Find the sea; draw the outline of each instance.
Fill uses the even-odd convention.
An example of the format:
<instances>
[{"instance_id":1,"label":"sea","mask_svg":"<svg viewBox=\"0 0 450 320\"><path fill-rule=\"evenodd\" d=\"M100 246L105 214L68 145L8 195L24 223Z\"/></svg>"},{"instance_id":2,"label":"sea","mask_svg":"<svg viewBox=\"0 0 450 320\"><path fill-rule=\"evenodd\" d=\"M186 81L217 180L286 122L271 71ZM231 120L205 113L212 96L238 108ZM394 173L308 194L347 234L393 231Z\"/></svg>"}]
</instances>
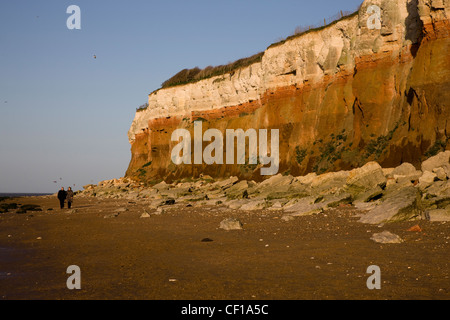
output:
<instances>
[{"instance_id":1,"label":"sea","mask_svg":"<svg viewBox=\"0 0 450 320\"><path fill-rule=\"evenodd\" d=\"M53 195L50 193L0 193L0 198L10 198L25 197L42 196Z\"/></svg>"}]
</instances>

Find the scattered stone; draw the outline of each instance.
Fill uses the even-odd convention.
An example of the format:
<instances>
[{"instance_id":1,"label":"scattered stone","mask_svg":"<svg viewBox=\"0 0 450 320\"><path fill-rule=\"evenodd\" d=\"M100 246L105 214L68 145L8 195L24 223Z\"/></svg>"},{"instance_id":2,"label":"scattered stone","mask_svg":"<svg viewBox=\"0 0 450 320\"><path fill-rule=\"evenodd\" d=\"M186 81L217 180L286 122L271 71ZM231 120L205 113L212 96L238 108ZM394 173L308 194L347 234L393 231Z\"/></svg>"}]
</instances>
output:
<instances>
[{"instance_id":1,"label":"scattered stone","mask_svg":"<svg viewBox=\"0 0 450 320\"><path fill-rule=\"evenodd\" d=\"M219 228L227 231L234 230L242 230L243 225L242 224L239 220L231 218L229 219L223 220L220 224Z\"/></svg>"},{"instance_id":2,"label":"scattered stone","mask_svg":"<svg viewBox=\"0 0 450 320\"><path fill-rule=\"evenodd\" d=\"M129 211L127 208L119 208L115 210L117 213L121 213Z\"/></svg>"},{"instance_id":3,"label":"scattered stone","mask_svg":"<svg viewBox=\"0 0 450 320\"><path fill-rule=\"evenodd\" d=\"M281 217L281 220L287 222L289 222L295 220L295 217L291 215L285 215Z\"/></svg>"},{"instance_id":4,"label":"scattered stone","mask_svg":"<svg viewBox=\"0 0 450 320\"><path fill-rule=\"evenodd\" d=\"M116 218L121 214L117 212L112 214L106 215L105 214L104 219L109 219Z\"/></svg>"},{"instance_id":5,"label":"scattered stone","mask_svg":"<svg viewBox=\"0 0 450 320\"><path fill-rule=\"evenodd\" d=\"M419 225L416 225L412 227L407 230L409 232L421 232L423 231Z\"/></svg>"},{"instance_id":6,"label":"scattered stone","mask_svg":"<svg viewBox=\"0 0 450 320\"><path fill-rule=\"evenodd\" d=\"M374 234L371 239L372 240L378 243L389 244L397 244L405 242L397 235L393 234L392 233L388 231L383 231L385 232Z\"/></svg>"},{"instance_id":7,"label":"scattered stone","mask_svg":"<svg viewBox=\"0 0 450 320\"><path fill-rule=\"evenodd\" d=\"M150 218L150 214L146 212L144 213L139 217L142 218Z\"/></svg>"}]
</instances>

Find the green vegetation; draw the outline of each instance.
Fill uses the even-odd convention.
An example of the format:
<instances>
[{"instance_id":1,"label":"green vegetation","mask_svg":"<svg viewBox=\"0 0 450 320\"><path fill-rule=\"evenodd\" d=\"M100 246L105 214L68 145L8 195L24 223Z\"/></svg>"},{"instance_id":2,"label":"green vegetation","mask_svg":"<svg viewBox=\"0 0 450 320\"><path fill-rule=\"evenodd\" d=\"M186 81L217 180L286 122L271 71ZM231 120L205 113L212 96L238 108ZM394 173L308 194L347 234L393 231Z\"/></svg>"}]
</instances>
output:
<instances>
[{"instance_id":1,"label":"green vegetation","mask_svg":"<svg viewBox=\"0 0 450 320\"><path fill-rule=\"evenodd\" d=\"M16 203L10 203L8 204L1 204L0 207L0 213L5 213L9 211L7 210L14 210L18 208L18 204Z\"/></svg>"},{"instance_id":2,"label":"green vegetation","mask_svg":"<svg viewBox=\"0 0 450 320\"><path fill-rule=\"evenodd\" d=\"M234 62L225 65L215 66L209 66L203 69L197 67L190 69L183 69L169 79L162 83L161 89L197 82L206 79L218 76L223 76L229 73L232 75L238 70L249 66L255 63L261 62L265 52L261 52L249 57L240 59ZM272 48L283 44L287 41L301 36L311 32L319 31L340 21L354 17L359 13L359 8L354 12L347 12L340 11L339 13L328 19L324 19L324 23L320 25L301 27L302 26L297 27L293 35L290 36L285 39L271 45L267 48ZM214 79L214 83L218 83L227 79L225 77ZM145 110L148 106L141 109L140 107L139 110ZM159 91L159 89L153 92Z\"/></svg>"},{"instance_id":3,"label":"green vegetation","mask_svg":"<svg viewBox=\"0 0 450 320\"><path fill-rule=\"evenodd\" d=\"M153 161L151 161L147 163L142 166L142 168L145 168L151 166L152 162Z\"/></svg>"},{"instance_id":4,"label":"green vegetation","mask_svg":"<svg viewBox=\"0 0 450 320\"><path fill-rule=\"evenodd\" d=\"M372 156L374 156L374 160L378 160L383 153L386 149L392 139L394 134L397 130L399 127L399 123L396 123L395 127L386 135L385 136L381 136L376 139L372 139L365 147L366 151L364 155L365 160L366 159Z\"/></svg>"},{"instance_id":5,"label":"green vegetation","mask_svg":"<svg viewBox=\"0 0 450 320\"><path fill-rule=\"evenodd\" d=\"M300 148L298 145L295 149L296 155L296 160L299 165L301 165L305 159L307 155L307 149L300 149Z\"/></svg>"},{"instance_id":6,"label":"green vegetation","mask_svg":"<svg viewBox=\"0 0 450 320\"><path fill-rule=\"evenodd\" d=\"M26 205L22 205L16 213L19 214L25 214L29 211L34 212L41 212L43 211L39 205L34 205L28 204Z\"/></svg>"},{"instance_id":7,"label":"green vegetation","mask_svg":"<svg viewBox=\"0 0 450 320\"><path fill-rule=\"evenodd\" d=\"M425 154L426 157L429 158L434 156L443 151L445 151L447 145L447 141L437 140L433 146L431 146Z\"/></svg>"},{"instance_id":8,"label":"green vegetation","mask_svg":"<svg viewBox=\"0 0 450 320\"><path fill-rule=\"evenodd\" d=\"M137 171L137 175L138 173L139 178L143 178L146 174L147 173L146 170L141 168L142 169L138 169Z\"/></svg>"},{"instance_id":9,"label":"green vegetation","mask_svg":"<svg viewBox=\"0 0 450 320\"><path fill-rule=\"evenodd\" d=\"M334 16L334 17L328 20L331 21L329 24L324 24L320 26L312 26L300 27L302 26L297 27L293 35L290 36L285 39L275 43L269 46L269 48L271 48L282 45L283 44L288 41L309 33L319 31L335 24L339 22L340 21L351 18L359 14L359 9L353 13L349 12L340 12L340 14Z\"/></svg>"},{"instance_id":10,"label":"green vegetation","mask_svg":"<svg viewBox=\"0 0 450 320\"><path fill-rule=\"evenodd\" d=\"M142 105L135 110L138 112L143 111L147 109L149 106L149 105L150 104L146 103Z\"/></svg>"},{"instance_id":11,"label":"green vegetation","mask_svg":"<svg viewBox=\"0 0 450 320\"><path fill-rule=\"evenodd\" d=\"M322 139L315 144L321 143L322 145L319 147L320 155L315 164L312 170L318 174L324 174L334 162L342 158L343 152L349 152L350 148L344 145L347 140L347 136L345 133L345 129L341 133L336 136L333 134L330 135L331 140L326 143L322 144L323 141Z\"/></svg>"},{"instance_id":12,"label":"green vegetation","mask_svg":"<svg viewBox=\"0 0 450 320\"><path fill-rule=\"evenodd\" d=\"M197 67L192 69L185 69L181 71L166 81L162 83L162 88L167 88L196 82L213 77L235 72L239 69L247 67L257 62L261 62L264 52L261 52L250 57L241 59L226 65L222 65L214 67L213 66L209 66L204 69L201 69ZM224 78L219 79L216 81L223 81Z\"/></svg>"}]
</instances>

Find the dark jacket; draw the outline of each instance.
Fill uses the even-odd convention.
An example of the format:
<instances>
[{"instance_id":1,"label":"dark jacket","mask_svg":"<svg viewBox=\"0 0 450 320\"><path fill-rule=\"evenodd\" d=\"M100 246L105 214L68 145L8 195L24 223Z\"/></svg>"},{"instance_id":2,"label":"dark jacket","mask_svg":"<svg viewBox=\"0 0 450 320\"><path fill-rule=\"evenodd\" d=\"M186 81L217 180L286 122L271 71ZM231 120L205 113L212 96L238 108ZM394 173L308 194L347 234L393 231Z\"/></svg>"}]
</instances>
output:
<instances>
[{"instance_id":1,"label":"dark jacket","mask_svg":"<svg viewBox=\"0 0 450 320\"><path fill-rule=\"evenodd\" d=\"M61 190L59 191L57 196L59 200L65 200L67 196L67 192L63 190Z\"/></svg>"},{"instance_id":2,"label":"dark jacket","mask_svg":"<svg viewBox=\"0 0 450 320\"><path fill-rule=\"evenodd\" d=\"M71 190L68 190L66 193L66 198L68 202L73 202L74 194L75 193Z\"/></svg>"}]
</instances>

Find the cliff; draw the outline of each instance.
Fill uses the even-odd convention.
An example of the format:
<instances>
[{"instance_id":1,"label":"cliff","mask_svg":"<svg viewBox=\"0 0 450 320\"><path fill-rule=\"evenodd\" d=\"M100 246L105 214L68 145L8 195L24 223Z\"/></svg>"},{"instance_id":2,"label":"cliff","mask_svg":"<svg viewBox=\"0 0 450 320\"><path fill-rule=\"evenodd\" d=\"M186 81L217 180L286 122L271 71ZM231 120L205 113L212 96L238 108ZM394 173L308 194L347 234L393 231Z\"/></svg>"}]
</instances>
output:
<instances>
[{"instance_id":1,"label":"cliff","mask_svg":"<svg viewBox=\"0 0 450 320\"><path fill-rule=\"evenodd\" d=\"M195 120L202 121L203 132L211 128L224 132L228 129L279 129L280 173L303 175L313 171L318 173L352 169L377 160L383 167L394 167L406 161L418 166L425 158L449 148L450 122L450 0L370 0L363 3L357 14L345 18L323 28L311 31L271 46L265 51L261 61L227 74L184 85L158 90L148 96L149 108L137 112L128 134L132 156L126 175L146 181L192 178L205 174L215 178L234 176L245 179L261 180L260 165L244 164L205 165L175 165L171 159L171 151L178 143L170 140L175 129L186 129L193 133ZM373 21L373 12L368 8L374 4L381 9L381 28L369 28L368 20Z\"/></svg>"}]
</instances>

